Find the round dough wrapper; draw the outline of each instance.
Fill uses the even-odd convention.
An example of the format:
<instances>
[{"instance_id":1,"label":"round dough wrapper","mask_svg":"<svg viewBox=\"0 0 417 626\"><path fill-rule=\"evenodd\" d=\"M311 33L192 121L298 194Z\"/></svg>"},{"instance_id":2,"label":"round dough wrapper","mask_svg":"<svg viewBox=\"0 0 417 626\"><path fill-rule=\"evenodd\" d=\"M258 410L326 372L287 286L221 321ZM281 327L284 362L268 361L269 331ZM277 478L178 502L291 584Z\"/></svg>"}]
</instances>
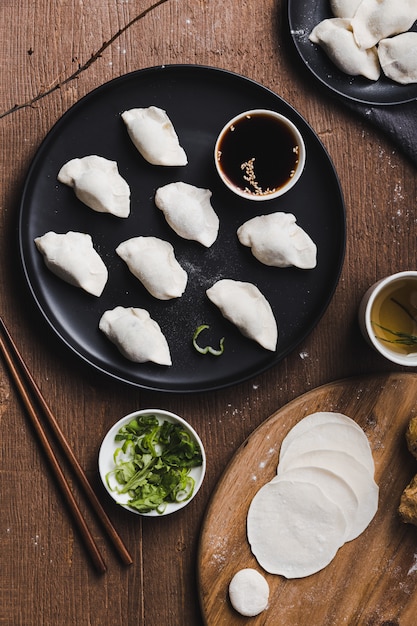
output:
<instances>
[{"instance_id":1,"label":"round dough wrapper","mask_svg":"<svg viewBox=\"0 0 417 626\"><path fill-rule=\"evenodd\" d=\"M310 483L320 488L324 493L329 498L340 507L346 523L346 533L344 537L344 541L349 541L355 537L355 522L359 505L359 501L351 486L339 475L326 468L305 465L301 467L291 469L286 471L284 475L275 477L272 482L283 479Z\"/></svg>"},{"instance_id":2,"label":"round dough wrapper","mask_svg":"<svg viewBox=\"0 0 417 626\"><path fill-rule=\"evenodd\" d=\"M263 575L256 570L251 568L245 568L237 572L232 579L229 585L229 596L233 608L243 616L251 617L259 614L267 608L269 600L269 586L267 581Z\"/></svg>"},{"instance_id":3,"label":"round dough wrapper","mask_svg":"<svg viewBox=\"0 0 417 626\"><path fill-rule=\"evenodd\" d=\"M368 471L373 474L374 470L374 463L370 447L369 442L364 432L348 424L334 423L319 424L293 439L286 448L284 454L280 452L279 463L283 472L288 466L289 460L302 454L314 450L331 450L347 452L361 463L367 467Z\"/></svg>"},{"instance_id":4,"label":"round dough wrapper","mask_svg":"<svg viewBox=\"0 0 417 626\"><path fill-rule=\"evenodd\" d=\"M358 499L358 506L357 513L354 524L351 530L351 539L358 537L368 526L377 512L379 495L379 488L369 470L352 456L346 452L329 450L314 450L295 456L288 460L286 472L281 474L281 469L278 465L278 474L284 476L294 468L309 467L313 466L326 469L340 476L348 483Z\"/></svg>"},{"instance_id":5,"label":"round dough wrapper","mask_svg":"<svg viewBox=\"0 0 417 626\"><path fill-rule=\"evenodd\" d=\"M283 456L291 441L308 430L318 425L333 423L347 424L352 426L363 432L360 426L351 418L341 413L333 412L317 412L310 414L299 421L287 434L281 444L280 453Z\"/></svg>"},{"instance_id":6,"label":"round dough wrapper","mask_svg":"<svg viewBox=\"0 0 417 626\"><path fill-rule=\"evenodd\" d=\"M263 486L254 497L249 508L247 519L247 534L251 549L258 562L267 572L284 576L289 579L304 577L318 572L329 564L344 541L346 530L346 522L340 507L324 494L316 485L280 478Z\"/></svg>"}]
</instances>

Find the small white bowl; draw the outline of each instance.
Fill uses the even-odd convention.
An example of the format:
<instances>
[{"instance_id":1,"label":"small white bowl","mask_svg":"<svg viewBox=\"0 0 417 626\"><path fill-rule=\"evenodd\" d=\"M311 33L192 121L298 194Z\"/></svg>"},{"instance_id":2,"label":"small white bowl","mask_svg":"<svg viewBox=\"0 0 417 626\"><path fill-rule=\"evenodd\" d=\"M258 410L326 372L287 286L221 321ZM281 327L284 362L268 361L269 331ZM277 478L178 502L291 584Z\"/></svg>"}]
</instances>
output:
<instances>
[{"instance_id":1,"label":"small white bowl","mask_svg":"<svg viewBox=\"0 0 417 626\"><path fill-rule=\"evenodd\" d=\"M112 426L104 438L99 451L98 460L99 473L104 486L107 491L115 501L129 511L138 515L160 517L177 511L181 509L191 502L201 487L205 475L206 467L206 457L204 447L200 438L196 432L184 419L173 413L160 409L143 409L131 413L122 418ZM115 469L113 456L116 449L121 447L123 443L120 441L116 442L115 437L120 428L141 415L155 415L160 423L166 421L180 423L187 431L200 448L202 456L202 465L190 469L190 476L195 480L195 484L193 494L188 500L176 503L168 502L165 509L161 514L156 511L151 511L147 513L142 513L127 505L130 498L129 494L120 494L110 488L107 482L107 477L108 473Z\"/></svg>"},{"instance_id":2,"label":"small white bowl","mask_svg":"<svg viewBox=\"0 0 417 626\"><path fill-rule=\"evenodd\" d=\"M243 198L255 201L270 200L281 196L294 187L303 172L306 156L306 149L302 135L294 123L284 116L274 111L265 109L254 109L240 113L225 124L216 141L214 152L214 158L217 171L224 184L233 192Z\"/></svg>"},{"instance_id":3,"label":"small white bowl","mask_svg":"<svg viewBox=\"0 0 417 626\"><path fill-rule=\"evenodd\" d=\"M391 362L404 366L417 367L417 346L410 352L396 350L391 348L388 341L381 340L382 332L378 324L387 328L387 324L381 324L378 311L379 311L381 302L392 298L394 293L399 294L410 285L415 302L413 308L417 313L417 271L404 271L388 276L372 285L365 293L360 304L358 316L360 327L364 337L374 349ZM409 317L402 307L394 302L394 305L398 307L399 313L405 321ZM394 338L394 335L389 333L386 338Z\"/></svg>"}]
</instances>

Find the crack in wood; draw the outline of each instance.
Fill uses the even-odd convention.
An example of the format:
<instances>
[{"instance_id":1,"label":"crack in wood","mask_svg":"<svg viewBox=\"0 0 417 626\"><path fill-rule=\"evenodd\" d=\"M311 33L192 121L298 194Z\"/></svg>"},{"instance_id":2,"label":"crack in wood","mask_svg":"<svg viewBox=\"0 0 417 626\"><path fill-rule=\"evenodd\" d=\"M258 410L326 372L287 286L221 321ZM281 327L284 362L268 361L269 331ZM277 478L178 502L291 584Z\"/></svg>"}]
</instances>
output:
<instances>
[{"instance_id":1,"label":"crack in wood","mask_svg":"<svg viewBox=\"0 0 417 626\"><path fill-rule=\"evenodd\" d=\"M169 1L170 0L159 0L151 5L136 16L120 29L107 41L103 42L102 46L90 56L90 57L84 64L78 64L77 70L62 80L55 81L52 87L40 91L33 97L29 100L20 104L15 104L14 106L0 114L1 119L21 109L33 107L37 102L76 79L84 72L88 69L103 55L104 51L108 48L123 34L137 22L143 18L153 10ZM31 54L32 50L27 53Z\"/></svg>"}]
</instances>

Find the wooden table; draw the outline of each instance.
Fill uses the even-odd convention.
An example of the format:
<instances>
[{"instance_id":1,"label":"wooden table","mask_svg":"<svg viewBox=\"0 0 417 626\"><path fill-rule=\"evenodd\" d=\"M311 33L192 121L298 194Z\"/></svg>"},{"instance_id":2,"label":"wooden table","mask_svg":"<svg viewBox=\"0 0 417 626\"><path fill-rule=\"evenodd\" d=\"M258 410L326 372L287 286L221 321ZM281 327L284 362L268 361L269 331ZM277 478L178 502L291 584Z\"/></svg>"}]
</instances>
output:
<instances>
[{"instance_id":1,"label":"wooden table","mask_svg":"<svg viewBox=\"0 0 417 626\"><path fill-rule=\"evenodd\" d=\"M155 4L139 0L113 0L64 2L4 0L0 3L1 117L0 285L1 312L35 377L92 482L100 489L96 468L97 450L104 432L121 416L139 407L158 406L179 413L196 427L206 446L208 461L206 480L196 499L180 514L159 519L141 519L117 509L104 498L105 506L133 555L134 564L126 569L108 546L93 518L88 521L108 563L108 573L98 577L89 563L54 482L50 479L44 458L4 367L0 379L0 420L2 431L0 474L1 515L0 624L6 626L141 624L171 626L197 626L202 623L196 580L196 559L199 534L209 497L232 456L249 434L276 410L303 393L325 383L353 375L399 370L371 351L361 337L356 318L360 297L372 282L390 273L416 267L417 178L415 167L392 142L301 74L286 42L285 2L278 0L216 3L205 0L166 0ZM33 311L16 268L18 261L16 242L18 205L27 170L42 139L65 111L96 86L133 70L173 63L201 64L231 70L262 83L294 106L312 126L330 154L340 178L346 204L347 248L342 274L333 299L320 323L295 351L272 369L246 382L220 391L189 395L156 393L112 384L78 365L57 343Z\"/></svg>"}]
</instances>

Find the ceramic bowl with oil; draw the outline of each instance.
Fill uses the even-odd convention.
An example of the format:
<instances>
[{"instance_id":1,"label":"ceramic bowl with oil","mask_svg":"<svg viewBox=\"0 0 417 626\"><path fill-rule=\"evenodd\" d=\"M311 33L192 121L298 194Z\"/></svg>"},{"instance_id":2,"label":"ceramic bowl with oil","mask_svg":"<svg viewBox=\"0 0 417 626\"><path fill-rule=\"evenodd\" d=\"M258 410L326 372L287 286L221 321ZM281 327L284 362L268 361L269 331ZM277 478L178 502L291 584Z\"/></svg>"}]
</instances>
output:
<instances>
[{"instance_id":1,"label":"ceramic bowl with oil","mask_svg":"<svg viewBox=\"0 0 417 626\"><path fill-rule=\"evenodd\" d=\"M370 287L364 295L359 308L359 321L363 335L372 346L384 357L394 363L405 366L417 367L417 271L404 271L389 276L379 281Z\"/></svg>"},{"instance_id":2,"label":"ceramic bowl with oil","mask_svg":"<svg viewBox=\"0 0 417 626\"><path fill-rule=\"evenodd\" d=\"M152 517L158 517L176 512L188 505L196 495L203 482L206 469L206 457L203 443L195 430L188 422L178 415L162 409L149 408L135 411L118 420L105 435L99 450L98 461L99 474L106 490L116 503L132 513ZM152 469L154 463L158 464L158 456L161 460L160 465L167 465L166 459L175 456L173 463L173 472L183 468L179 459L178 447L187 446L186 454L189 458L192 450L199 453L197 462L190 463L190 468L187 474L185 486L175 494L175 499L168 498L162 502L157 509L143 510L142 501L138 507L138 498L146 503L151 500L155 503L155 493L150 488L157 486L160 477L164 483L162 472L168 471L168 467L163 467L160 474ZM128 491L124 491L126 477L130 481L130 468L122 469L124 462L130 463L133 455L138 464L137 454L132 454L132 447L124 447L126 427L129 428L130 442L139 445L141 460L147 466L143 469L136 465L135 470L141 471L140 484L144 485L144 491L136 487ZM171 449L167 449L167 438L160 436L157 424L161 427L165 422L181 429L178 437L170 432ZM133 422L137 424L146 423L148 417L155 421L155 425L144 435L141 427L136 429ZM122 483L117 479L116 468L122 471L123 479ZM136 501L135 506L130 505L132 501ZM164 438L166 443L160 444ZM122 438L115 438L121 434Z\"/></svg>"},{"instance_id":3,"label":"ceramic bowl with oil","mask_svg":"<svg viewBox=\"0 0 417 626\"><path fill-rule=\"evenodd\" d=\"M274 111L263 109L253 109L237 115L224 126L217 139L214 152L215 165L220 178L229 189L239 196L250 200L261 201L273 199L282 195L294 187L303 172L306 156L305 144L300 132L293 122L284 116Z\"/></svg>"}]
</instances>

